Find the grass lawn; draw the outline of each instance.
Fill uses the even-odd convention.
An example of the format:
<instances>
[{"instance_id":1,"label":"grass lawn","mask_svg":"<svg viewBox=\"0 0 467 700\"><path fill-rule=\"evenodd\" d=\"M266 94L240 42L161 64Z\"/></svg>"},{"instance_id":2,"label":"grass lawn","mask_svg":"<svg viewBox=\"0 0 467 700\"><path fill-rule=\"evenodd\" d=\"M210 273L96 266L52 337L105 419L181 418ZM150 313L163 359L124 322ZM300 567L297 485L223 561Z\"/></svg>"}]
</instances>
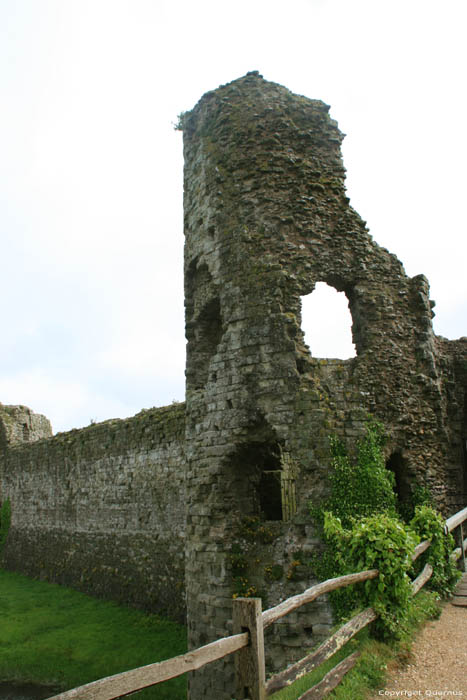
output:
<instances>
[{"instance_id":1,"label":"grass lawn","mask_svg":"<svg viewBox=\"0 0 467 700\"><path fill-rule=\"evenodd\" d=\"M30 579L17 574L0 570L0 681L21 681L60 687L64 690L107 676L182 654L186 651L186 628L172 622L106 601L97 600L71 589ZM432 594L422 592L417 595L411 614L409 632L400 643L382 644L369 637L368 630L364 630L323 666L286 689L273 695L274 700L294 700L319 680L344 657L356 650L363 652L359 662L342 683L329 697L338 700L363 700L371 689L380 688L384 681L386 665L408 657L411 642L421 623L439 614L439 607ZM186 700L186 677L180 677L134 694L139 698L159 700Z\"/></svg>"},{"instance_id":2,"label":"grass lawn","mask_svg":"<svg viewBox=\"0 0 467 700\"><path fill-rule=\"evenodd\" d=\"M107 676L182 654L186 651L186 629L180 625L140 611L90 597L69 588L29 579L18 574L0 570L0 681L22 681L57 686L64 690ZM135 697L159 700L186 700L186 677L180 677L140 692Z\"/></svg>"}]
</instances>

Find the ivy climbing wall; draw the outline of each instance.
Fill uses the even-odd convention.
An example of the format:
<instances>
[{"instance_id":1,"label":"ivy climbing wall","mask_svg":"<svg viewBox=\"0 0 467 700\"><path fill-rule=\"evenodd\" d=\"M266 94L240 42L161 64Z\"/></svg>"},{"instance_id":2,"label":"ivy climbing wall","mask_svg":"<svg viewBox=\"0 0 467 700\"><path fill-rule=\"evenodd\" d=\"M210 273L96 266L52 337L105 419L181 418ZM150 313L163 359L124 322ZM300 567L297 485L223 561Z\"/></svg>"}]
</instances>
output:
<instances>
[{"instance_id":1,"label":"ivy climbing wall","mask_svg":"<svg viewBox=\"0 0 467 700\"><path fill-rule=\"evenodd\" d=\"M5 551L5 564L10 568L183 619L186 610L190 645L195 648L230 632L233 597L260 595L266 608L312 585L316 580L311 561L322 546L309 512L310 501L318 504L329 489L329 435L335 435L352 447L363 434L369 412L383 423L387 434L387 466L395 472L398 496L403 502L416 484L428 487L446 516L465 506L467 486L467 338L451 341L433 335L433 306L425 276L407 277L400 260L372 240L365 223L348 203L340 148L342 136L325 103L298 96L254 72L204 95L179 121L184 136L185 290L187 352L186 371L186 404L144 411L129 420L108 422L50 437L50 425L23 407L0 407L0 499L11 498L12 525ZM323 281L348 297L356 356L349 360L319 358L305 342L301 324L301 298L312 293L317 283ZM333 621L325 599L302 608L267 630L267 668L278 669L326 636ZM233 660L226 659L193 673L190 682L190 700L231 700L233 689Z\"/></svg>"},{"instance_id":2,"label":"ivy climbing wall","mask_svg":"<svg viewBox=\"0 0 467 700\"><path fill-rule=\"evenodd\" d=\"M350 443L361 435L368 412L382 420L389 434L388 463L395 470L401 498L408 496L412 482L427 483L445 511L463 497L462 431L467 339L451 343L434 337L428 283L423 274L409 279L397 257L376 244L346 196L340 147L342 136L325 103L293 94L255 72L205 94L192 111L181 116L185 150L185 260L187 360L186 427L188 513L187 528L187 601L190 642L195 647L225 634L225 620L230 617L232 594L252 595L265 591L268 605L313 583L313 571L304 565L318 544L308 513L309 499L319 500L326 492L329 463L328 435L333 433ZM348 297L356 357L348 361L315 358L303 339L300 298L311 293L317 282L325 282ZM266 647L272 649L271 664L293 658L298 648L311 645L330 621L325 610L309 610L281 629ZM191 682L192 698L231 698L230 660L197 672ZM274 643L282 648L274 656Z\"/></svg>"}]
</instances>

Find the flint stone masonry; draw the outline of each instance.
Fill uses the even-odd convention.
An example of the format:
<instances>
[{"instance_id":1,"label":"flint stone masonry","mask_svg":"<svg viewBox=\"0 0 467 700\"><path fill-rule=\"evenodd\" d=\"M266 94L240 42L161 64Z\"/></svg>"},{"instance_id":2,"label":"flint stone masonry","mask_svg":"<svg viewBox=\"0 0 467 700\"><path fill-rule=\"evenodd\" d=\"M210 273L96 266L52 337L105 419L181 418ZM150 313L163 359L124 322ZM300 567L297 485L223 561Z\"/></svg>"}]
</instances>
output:
<instances>
[{"instance_id":1,"label":"flint stone masonry","mask_svg":"<svg viewBox=\"0 0 467 700\"><path fill-rule=\"evenodd\" d=\"M27 442L32 442L44 438L52 437L52 428L50 422L45 416L35 413L26 406L12 406L0 404L0 449L16 444Z\"/></svg>"},{"instance_id":2,"label":"flint stone masonry","mask_svg":"<svg viewBox=\"0 0 467 700\"><path fill-rule=\"evenodd\" d=\"M241 552L248 551L247 543L231 545L244 517L276 517L280 509L264 496L271 475L292 464L297 513L287 522L279 522L248 580L258 590L266 590L268 606L314 583L312 571L302 563L318 544L307 512L310 498L317 502L326 493L329 464L328 437L332 432L351 444L362 434L368 412L383 421L389 436L387 454L389 466L394 469L401 499L416 482L428 485L446 513L465 503L465 414L467 339L451 342L434 336L428 283L424 275L408 278L398 258L376 244L346 196L340 147L342 136L325 103L299 96L253 73L204 95L191 112L182 115L185 164L185 281L187 350L186 425L187 485L188 503L186 565L188 623L191 646L198 646L225 634L225 617L230 615L232 590ZM325 282L346 295L353 321L352 332L357 355L349 361L317 359L305 344L301 324L301 297L312 292L317 282ZM271 665L294 658L328 629L330 619L310 605L273 632ZM191 698L231 698L232 665L229 659L192 674ZM285 572L282 579L267 583L265 558Z\"/></svg>"},{"instance_id":3,"label":"flint stone masonry","mask_svg":"<svg viewBox=\"0 0 467 700\"><path fill-rule=\"evenodd\" d=\"M82 591L128 603L184 621L185 617L184 582L184 540L185 518L184 467L184 403L168 407L143 411L132 419L109 421L58 435L29 444L15 444L4 453L1 469L1 498L10 497L12 509L12 522L5 553L5 565L9 568L38 578L72 586Z\"/></svg>"},{"instance_id":4,"label":"flint stone masonry","mask_svg":"<svg viewBox=\"0 0 467 700\"><path fill-rule=\"evenodd\" d=\"M398 496L404 502L416 484L428 486L446 517L467 504L467 337L452 342L434 335L428 282L422 274L409 278L397 258L376 244L346 196L340 147L342 136L325 103L294 94L254 72L205 95L179 122L184 134L185 293L187 350L186 404L150 410L124 421L112 421L52 437L24 431L24 416L0 406L0 498L11 498L13 520L4 558L7 567L182 618L184 614L184 585L190 647L199 647L230 632L233 595L261 595L266 608L316 583L310 563L322 546L309 514L309 501L317 503L327 494L330 463L328 435L335 434L352 447L363 434L369 413L382 421L387 433L387 465L395 473ZM320 281L347 295L357 356L349 360L314 357L301 330L301 297L312 293ZM325 598L300 609L267 630L267 669L280 669L326 636L333 621ZM190 675L190 699L230 700L233 696L233 661L228 657Z\"/></svg>"}]
</instances>

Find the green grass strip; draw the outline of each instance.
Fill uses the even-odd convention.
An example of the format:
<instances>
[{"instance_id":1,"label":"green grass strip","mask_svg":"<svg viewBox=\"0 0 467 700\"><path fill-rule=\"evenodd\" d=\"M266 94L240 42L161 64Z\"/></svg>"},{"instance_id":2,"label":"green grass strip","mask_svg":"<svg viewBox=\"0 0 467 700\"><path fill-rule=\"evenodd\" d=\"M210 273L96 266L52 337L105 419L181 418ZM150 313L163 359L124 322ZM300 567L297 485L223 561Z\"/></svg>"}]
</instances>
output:
<instances>
[{"instance_id":1,"label":"green grass strip","mask_svg":"<svg viewBox=\"0 0 467 700\"><path fill-rule=\"evenodd\" d=\"M17 574L0 570L0 681L18 681L57 686L63 690L74 687L114 674L182 654L186 651L186 629L180 625L140 611L90 597L69 588L30 579ZM403 640L392 644L384 644L371 639L367 629L363 630L333 657L315 671L273 696L274 700L294 700L320 680L332 668L347 655L357 650L361 651L361 657L355 667L329 697L338 700L359 700L367 697L368 691L383 686L386 666L408 657L412 640L421 624L439 614L439 607L434 595L423 591L416 596L410 615L410 631ZM135 694L139 698L159 700L186 700L186 677L181 677Z\"/></svg>"},{"instance_id":2,"label":"green grass strip","mask_svg":"<svg viewBox=\"0 0 467 700\"><path fill-rule=\"evenodd\" d=\"M0 570L0 680L29 682L60 687L63 691L101 678L182 654L186 651L186 629L173 622L107 601L98 600L69 588L30 579L18 574ZM181 700L186 698L186 677L182 677L139 692L136 697L158 700Z\"/></svg>"}]
</instances>

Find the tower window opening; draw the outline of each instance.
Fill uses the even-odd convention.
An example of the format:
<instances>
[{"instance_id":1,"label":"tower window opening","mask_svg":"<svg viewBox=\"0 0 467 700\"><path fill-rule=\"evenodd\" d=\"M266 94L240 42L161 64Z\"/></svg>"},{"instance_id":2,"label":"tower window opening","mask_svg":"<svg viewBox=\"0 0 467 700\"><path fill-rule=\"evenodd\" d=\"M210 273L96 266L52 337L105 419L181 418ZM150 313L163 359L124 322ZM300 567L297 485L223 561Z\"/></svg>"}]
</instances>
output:
<instances>
[{"instance_id":1,"label":"tower window opening","mask_svg":"<svg viewBox=\"0 0 467 700\"><path fill-rule=\"evenodd\" d=\"M236 503L245 514L258 516L262 519L268 521L289 520L296 513L295 478L295 473L290 470L288 462L283 461L279 444L261 443L249 443L242 446L233 457L231 463L236 477L233 487L236 493Z\"/></svg>"},{"instance_id":2,"label":"tower window opening","mask_svg":"<svg viewBox=\"0 0 467 700\"><path fill-rule=\"evenodd\" d=\"M223 330L220 300L210 272L206 264L199 264L198 260L193 260L186 275L186 288L185 292L186 304L186 336L188 341L187 354L187 367L186 371L187 385L196 389L203 389L208 380L211 361L222 338Z\"/></svg>"},{"instance_id":3,"label":"tower window opening","mask_svg":"<svg viewBox=\"0 0 467 700\"><path fill-rule=\"evenodd\" d=\"M260 509L266 520L283 520L283 514L281 488L281 480L282 470L280 470L262 471L257 490L259 501Z\"/></svg>"},{"instance_id":4,"label":"tower window opening","mask_svg":"<svg viewBox=\"0 0 467 700\"><path fill-rule=\"evenodd\" d=\"M305 341L314 357L348 359L356 356L355 346L352 339L352 318L345 293L341 292L323 282L317 282L314 292L301 298L302 330L304 334Z\"/></svg>"},{"instance_id":5,"label":"tower window opening","mask_svg":"<svg viewBox=\"0 0 467 700\"><path fill-rule=\"evenodd\" d=\"M410 480L407 471L406 463L400 452L394 452L389 458L386 463L386 468L390 470L394 475L395 481L395 491L400 505L405 504L411 501L412 491Z\"/></svg>"}]
</instances>

